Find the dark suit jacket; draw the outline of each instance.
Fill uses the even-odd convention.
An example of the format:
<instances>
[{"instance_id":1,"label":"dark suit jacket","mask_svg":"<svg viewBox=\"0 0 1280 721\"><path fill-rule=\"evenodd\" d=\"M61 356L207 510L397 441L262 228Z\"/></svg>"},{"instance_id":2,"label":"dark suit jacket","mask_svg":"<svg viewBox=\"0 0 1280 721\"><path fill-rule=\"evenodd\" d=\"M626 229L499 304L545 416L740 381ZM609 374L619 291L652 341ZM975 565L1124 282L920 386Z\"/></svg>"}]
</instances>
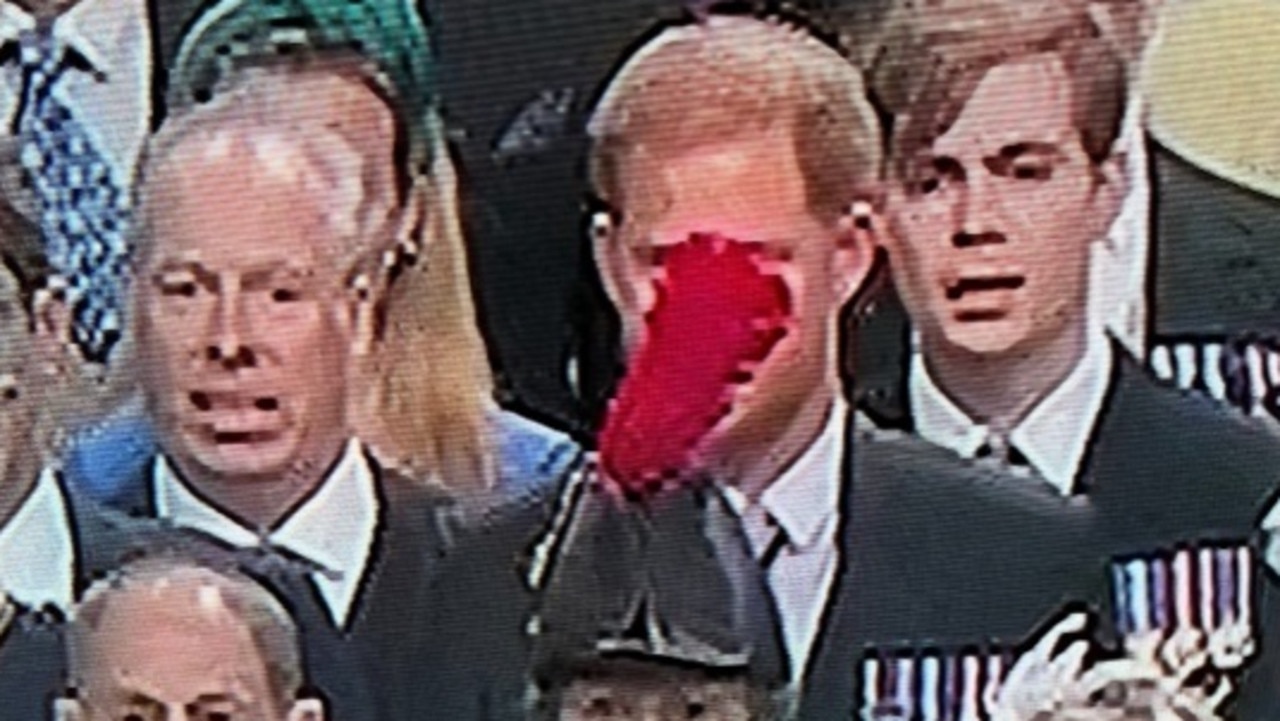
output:
<instances>
[{"instance_id":1,"label":"dark suit jacket","mask_svg":"<svg viewBox=\"0 0 1280 721\"><path fill-rule=\"evenodd\" d=\"M429 606L431 633L437 649L422 677L432 679L428 689L434 718L462 721L523 721L527 717L525 699L529 640L526 629L537 599L526 579L536 550L561 504L574 486L571 473L556 487L546 489L546 493L505 504L469 524L458 536L456 550L444 564L435 584Z\"/></svg>"},{"instance_id":2,"label":"dark suit jacket","mask_svg":"<svg viewBox=\"0 0 1280 721\"><path fill-rule=\"evenodd\" d=\"M352 721L373 721L440 718L424 706L429 678L420 673L437 649L426 624L430 593L438 567L450 551L453 534L453 505L446 494L379 466L369 458L378 486L381 514L364 575L347 628L326 633L303 634L308 679L327 699L331 717ZM140 478L127 486L136 497L119 499L123 507L135 509L154 519L155 510L149 478ZM207 539L210 544L220 545L219 541Z\"/></svg>"},{"instance_id":3,"label":"dark suit jacket","mask_svg":"<svg viewBox=\"0 0 1280 721\"><path fill-rule=\"evenodd\" d=\"M13 624L0 634L0 721L28 721L50 717L52 700L64 687L64 662L60 623L63 613L33 609L23 609ZM106 509L64 485L64 497L67 501L76 553L76 596L80 595L94 580L117 566L129 555L158 546L169 533L162 526Z\"/></svg>"},{"instance_id":4,"label":"dark suit jacket","mask_svg":"<svg viewBox=\"0 0 1280 721\"><path fill-rule=\"evenodd\" d=\"M1083 494L1063 499L1046 486L963 473L921 470L927 454L913 450L910 463L893 460L899 451L864 442L854 455L855 471L843 533L844 563L810 673L803 719L848 718L855 708L857 671L865 646L937 646L952 651L989 640L1016 645L1053 619L1065 602L1086 601L1100 610L1104 637L1111 635L1108 563L1112 557L1171 549L1190 542L1248 543L1259 520L1271 503L1280 446L1272 430L1210 401L1161 386L1118 351L1108 399L1097 422L1079 478ZM891 410L880 417L909 419L909 413Z\"/></svg>"}]
</instances>

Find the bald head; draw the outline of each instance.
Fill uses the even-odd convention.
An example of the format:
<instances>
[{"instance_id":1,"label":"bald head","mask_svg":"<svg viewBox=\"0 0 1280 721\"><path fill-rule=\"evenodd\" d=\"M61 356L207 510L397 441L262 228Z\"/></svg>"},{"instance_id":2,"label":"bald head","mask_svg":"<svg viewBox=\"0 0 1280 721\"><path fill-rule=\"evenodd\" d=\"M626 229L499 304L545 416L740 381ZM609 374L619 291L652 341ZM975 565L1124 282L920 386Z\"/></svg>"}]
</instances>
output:
<instances>
[{"instance_id":1,"label":"bald head","mask_svg":"<svg viewBox=\"0 0 1280 721\"><path fill-rule=\"evenodd\" d=\"M297 632L287 612L271 594L247 578L234 573L166 559L139 562L91 588L73 616L69 634L69 676L89 721L125 717L128 712L142 712L144 718L159 717L174 718L174 712L198 709L197 718L221 711L235 717L277 720L318 717L312 704L295 700L302 684Z\"/></svg>"}]
</instances>

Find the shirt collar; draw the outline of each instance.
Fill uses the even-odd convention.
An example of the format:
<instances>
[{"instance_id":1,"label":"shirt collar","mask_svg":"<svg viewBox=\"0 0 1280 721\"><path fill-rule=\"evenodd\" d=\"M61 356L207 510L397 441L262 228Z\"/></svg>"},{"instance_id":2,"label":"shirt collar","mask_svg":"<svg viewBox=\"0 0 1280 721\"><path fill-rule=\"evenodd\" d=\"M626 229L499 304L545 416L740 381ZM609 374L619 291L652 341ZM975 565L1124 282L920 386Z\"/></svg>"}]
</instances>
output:
<instances>
[{"instance_id":1,"label":"shirt collar","mask_svg":"<svg viewBox=\"0 0 1280 721\"><path fill-rule=\"evenodd\" d=\"M0 528L0 587L19 603L35 609L50 604L65 609L70 607L73 598L75 551L67 505L55 472L45 468L30 494L7 524Z\"/></svg>"},{"instance_id":2,"label":"shirt collar","mask_svg":"<svg viewBox=\"0 0 1280 721\"><path fill-rule=\"evenodd\" d=\"M84 0L54 20L53 33L57 40L83 57L99 73L109 77L114 70L111 60L116 55L109 46L104 47L103 43L120 36L128 24L147 20L145 13L140 17L137 11L138 3L107 2L103 0ZM34 29L37 23L34 17L11 2L0 1L0 42L18 41L21 32Z\"/></svg>"},{"instance_id":3,"label":"shirt collar","mask_svg":"<svg viewBox=\"0 0 1280 721\"><path fill-rule=\"evenodd\" d=\"M378 525L379 504L374 473L359 441L353 438L348 443L341 458L314 494L265 537L228 516L207 502L182 481L163 456L157 456L153 473L154 495L157 515L177 525L206 533L237 547L251 547L268 543L300 555L337 575L319 586L336 621L344 624L360 585Z\"/></svg>"},{"instance_id":4,"label":"shirt collar","mask_svg":"<svg viewBox=\"0 0 1280 721\"><path fill-rule=\"evenodd\" d=\"M1063 495L1070 495L1074 490L1079 469L1098 416L1104 404L1110 381L1112 361L1108 336L1097 324L1093 324L1087 336L1085 355L1061 384L1042 400L1010 434L1009 442L1023 454L1034 469ZM915 351L911 363L909 390L912 413L918 433L927 440L969 458L989 439L988 428L974 422L947 397L929 375L921 352Z\"/></svg>"},{"instance_id":5,"label":"shirt collar","mask_svg":"<svg viewBox=\"0 0 1280 721\"><path fill-rule=\"evenodd\" d=\"M842 398L837 398L831 408L820 435L761 495L760 505L785 531L790 544L799 551L805 551L822 540L823 534L837 514L843 477L843 462L846 432L849 415L848 403Z\"/></svg>"}]
</instances>

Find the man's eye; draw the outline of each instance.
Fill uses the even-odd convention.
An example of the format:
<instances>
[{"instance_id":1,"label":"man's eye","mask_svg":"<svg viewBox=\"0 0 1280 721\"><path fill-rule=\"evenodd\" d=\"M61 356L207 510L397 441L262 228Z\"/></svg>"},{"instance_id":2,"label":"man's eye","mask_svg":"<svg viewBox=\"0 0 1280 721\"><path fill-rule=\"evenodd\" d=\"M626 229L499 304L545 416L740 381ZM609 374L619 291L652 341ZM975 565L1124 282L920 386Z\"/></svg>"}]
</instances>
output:
<instances>
[{"instance_id":1,"label":"man's eye","mask_svg":"<svg viewBox=\"0 0 1280 721\"><path fill-rule=\"evenodd\" d=\"M296 290L287 288L276 288L271 293L271 298L274 303L287 303L294 302L300 299L301 293Z\"/></svg>"},{"instance_id":2,"label":"man's eye","mask_svg":"<svg viewBox=\"0 0 1280 721\"><path fill-rule=\"evenodd\" d=\"M162 295L170 296L190 298L194 297L198 291L198 285L193 281L166 281L161 284Z\"/></svg>"},{"instance_id":3,"label":"man's eye","mask_svg":"<svg viewBox=\"0 0 1280 721\"><path fill-rule=\"evenodd\" d=\"M1012 174L1015 179L1024 180L1049 180L1052 176L1052 168L1047 165L1015 165L1012 170Z\"/></svg>"},{"instance_id":4,"label":"man's eye","mask_svg":"<svg viewBox=\"0 0 1280 721\"><path fill-rule=\"evenodd\" d=\"M933 173L921 176L907 185L907 190L910 195L921 196L926 196L934 194L946 188L947 184L945 176Z\"/></svg>"}]
</instances>

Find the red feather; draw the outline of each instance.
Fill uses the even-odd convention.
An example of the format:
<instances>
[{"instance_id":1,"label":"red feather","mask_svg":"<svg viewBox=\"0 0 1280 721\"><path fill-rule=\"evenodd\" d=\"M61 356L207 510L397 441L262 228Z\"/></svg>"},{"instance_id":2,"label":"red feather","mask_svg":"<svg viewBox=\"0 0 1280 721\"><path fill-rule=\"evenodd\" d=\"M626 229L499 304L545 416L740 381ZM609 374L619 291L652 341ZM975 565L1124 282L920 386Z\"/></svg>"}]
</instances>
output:
<instances>
[{"instance_id":1,"label":"red feather","mask_svg":"<svg viewBox=\"0 0 1280 721\"><path fill-rule=\"evenodd\" d=\"M763 361L786 333L785 323L790 314L790 295L780 276L763 272L759 265L760 245L731 240L715 234L692 234L687 241L670 248L665 255L665 277L655 282L656 303L646 318L646 333L611 406L599 440L601 463L606 477L628 494L655 490L694 473L699 442L731 411L735 387L751 380L745 366Z\"/></svg>"}]
</instances>

